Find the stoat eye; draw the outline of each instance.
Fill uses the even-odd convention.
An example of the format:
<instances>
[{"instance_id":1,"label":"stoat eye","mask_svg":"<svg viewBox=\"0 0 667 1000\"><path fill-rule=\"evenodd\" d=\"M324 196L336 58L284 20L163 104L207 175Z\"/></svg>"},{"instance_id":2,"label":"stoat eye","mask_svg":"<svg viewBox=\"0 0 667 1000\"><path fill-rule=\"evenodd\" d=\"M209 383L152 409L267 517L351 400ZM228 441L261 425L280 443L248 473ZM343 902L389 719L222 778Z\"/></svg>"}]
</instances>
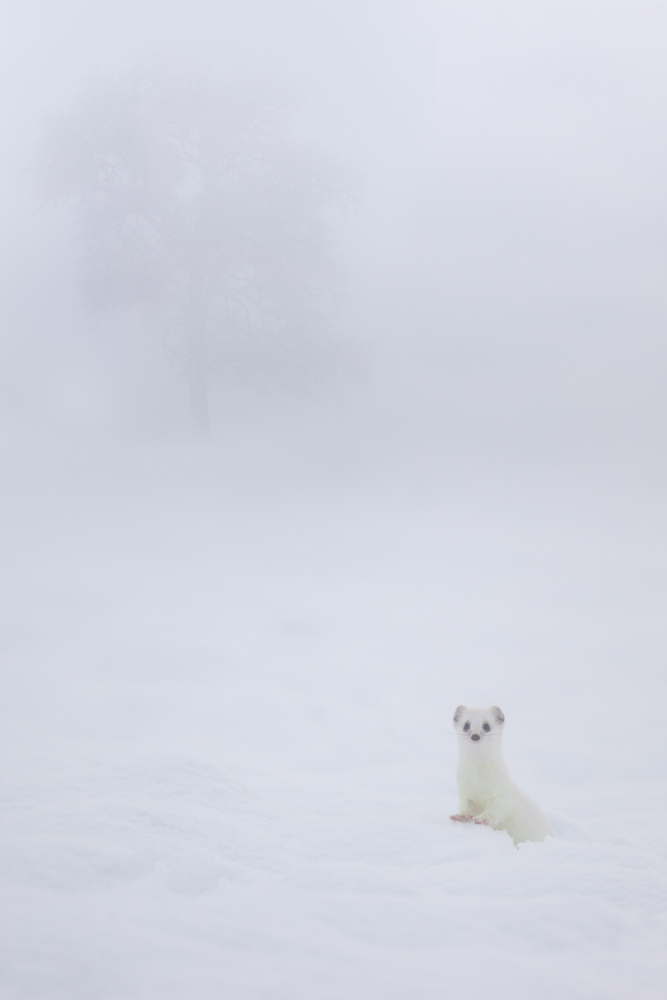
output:
<instances>
[{"instance_id":1,"label":"stoat eye","mask_svg":"<svg viewBox=\"0 0 667 1000\"><path fill-rule=\"evenodd\" d=\"M485 732L489 732L491 727L490 726L488 723L484 723L482 728Z\"/></svg>"},{"instance_id":2,"label":"stoat eye","mask_svg":"<svg viewBox=\"0 0 667 1000\"><path fill-rule=\"evenodd\" d=\"M466 722L463 728L464 732L465 732L469 731L470 727L470 723L468 722Z\"/></svg>"}]
</instances>

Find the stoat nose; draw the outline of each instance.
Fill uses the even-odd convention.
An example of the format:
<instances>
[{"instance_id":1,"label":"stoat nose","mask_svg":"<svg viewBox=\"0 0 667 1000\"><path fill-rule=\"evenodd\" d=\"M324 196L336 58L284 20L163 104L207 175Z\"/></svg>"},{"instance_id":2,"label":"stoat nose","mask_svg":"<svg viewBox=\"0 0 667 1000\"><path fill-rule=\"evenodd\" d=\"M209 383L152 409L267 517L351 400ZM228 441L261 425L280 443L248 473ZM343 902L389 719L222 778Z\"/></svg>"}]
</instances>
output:
<instances>
[{"instance_id":1,"label":"stoat nose","mask_svg":"<svg viewBox=\"0 0 667 1000\"><path fill-rule=\"evenodd\" d=\"M474 741L479 741L480 739L480 735L478 734L473 734L470 738Z\"/></svg>"}]
</instances>

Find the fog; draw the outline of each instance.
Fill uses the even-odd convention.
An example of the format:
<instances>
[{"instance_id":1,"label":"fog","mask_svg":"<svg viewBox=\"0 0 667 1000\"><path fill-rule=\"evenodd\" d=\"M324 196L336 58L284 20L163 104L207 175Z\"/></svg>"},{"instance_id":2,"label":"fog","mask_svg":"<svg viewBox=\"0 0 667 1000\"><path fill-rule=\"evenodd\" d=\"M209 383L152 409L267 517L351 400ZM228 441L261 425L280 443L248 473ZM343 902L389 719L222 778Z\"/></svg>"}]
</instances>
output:
<instances>
[{"instance_id":1,"label":"fog","mask_svg":"<svg viewBox=\"0 0 667 1000\"><path fill-rule=\"evenodd\" d=\"M665 710L666 313L667 14L655 3L252 2L26 2L3 16L0 191L4 274L0 347L0 444L2 448L2 784L0 993L16 998L432 998L482 988L512 998L663 996L667 889L662 722ZM127 110L112 81L132 81L145 65L171 80L216 80L257 97L260 113L229 136L243 146L224 197L200 195L195 175L156 155L154 172L102 188L91 164ZM509 772L548 812L556 837L515 847L503 831L449 822L458 802L452 714L461 703L503 706ZM74 121L85 104L96 144L64 143L88 184L78 208L104 208L83 220L74 202L43 203L53 122ZM192 404L193 249L207 253L206 420ZM173 226L168 239L117 223L118 193L141 193ZM86 308L91 261L107 297L115 296L112 258L139 296L115 309ZM186 142L188 116L145 140ZM221 106L214 95L202 135L212 145ZM162 113L178 107L184 92L168 84ZM97 93L108 94L113 113L95 112Z\"/></svg>"}]
</instances>

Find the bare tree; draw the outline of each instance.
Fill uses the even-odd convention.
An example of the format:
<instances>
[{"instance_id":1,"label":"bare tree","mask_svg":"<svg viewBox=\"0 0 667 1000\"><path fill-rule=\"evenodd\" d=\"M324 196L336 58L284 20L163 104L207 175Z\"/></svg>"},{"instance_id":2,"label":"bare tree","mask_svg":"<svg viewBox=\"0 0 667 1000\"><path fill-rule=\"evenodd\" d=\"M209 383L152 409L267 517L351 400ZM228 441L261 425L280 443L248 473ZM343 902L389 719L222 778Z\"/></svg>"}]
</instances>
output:
<instances>
[{"instance_id":1,"label":"bare tree","mask_svg":"<svg viewBox=\"0 0 667 1000\"><path fill-rule=\"evenodd\" d=\"M39 150L37 174L46 201L66 201L74 210L82 254L84 299L94 310L120 306L135 307L159 330L166 348L182 365L188 378L193 426L205 434L208 429L208 386L214 378L269 388L280 387L299 392L342 381L354 361L354 350L336 337L333 320L339 273L331 237L331 214L350 203L355 191L349 175L331 158L295 136L290 105L264 90L235 85L211 76L143 70L107 80L48 126Z\"/></svg>"}]
</instances>

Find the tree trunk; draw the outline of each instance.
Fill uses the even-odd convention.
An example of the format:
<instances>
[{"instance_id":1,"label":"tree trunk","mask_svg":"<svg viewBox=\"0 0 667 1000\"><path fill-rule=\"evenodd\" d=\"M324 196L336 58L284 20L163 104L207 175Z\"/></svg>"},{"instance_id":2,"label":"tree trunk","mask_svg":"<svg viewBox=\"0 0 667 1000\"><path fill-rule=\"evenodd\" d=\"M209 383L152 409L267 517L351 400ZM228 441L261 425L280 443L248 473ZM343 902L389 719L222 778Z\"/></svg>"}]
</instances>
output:
<instances>
[{"instance_id":1,"label":"tree trunk","mask_svg":"<svg viewBox=\"0 0 667 1000\"><path fill-rule=\"evenodd\" d=\"M194 331L190 331L188 342L188 378L192 427L194 434L201 438L209 438L209 413L207 389L207 378L206 347L202 331L197 335Z\"/></svg>"},{"instance_id":2,"label":"tree trunk","mask_svg":"<svg viewBox=\"0 0 667 1000\"><path fill-rule=\"evenodd\" d=\"M187 370L191 412L192 428L194 435L199 438L209 438L208 377L208 364L206 340L206 310L202 285L199 281L191 280L190 298L187 321Z\"/></svg>"}]
</instances>

